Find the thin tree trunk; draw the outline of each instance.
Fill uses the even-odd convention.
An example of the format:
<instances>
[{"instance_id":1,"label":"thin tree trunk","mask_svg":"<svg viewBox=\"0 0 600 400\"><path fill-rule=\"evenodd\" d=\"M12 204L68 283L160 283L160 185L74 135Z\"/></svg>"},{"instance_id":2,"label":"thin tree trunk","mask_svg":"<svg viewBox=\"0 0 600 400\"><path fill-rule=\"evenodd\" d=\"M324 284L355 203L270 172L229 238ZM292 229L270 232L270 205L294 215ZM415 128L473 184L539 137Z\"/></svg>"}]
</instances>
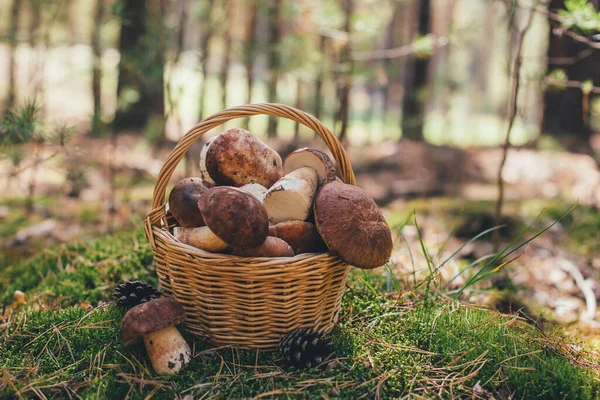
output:
<instances>
[{"instance_id":1,"label":"thin tree trunk","mask_svg":"<svg viewBox=\"0 0 600 400\"><path fill-rule=\"evenodd\" d=\"M249 6L249 17L246 29L246 41L244 51L244 63L247 74L247 87L246 104L252 104L252 98L254 79L254 64L257 40L256 39L257 18L258 0L252 0ZM249 129L249 117L244 119L243 125L245 129Z\"/></svg>"},{"instance_id":2,"label":"thin tree trunk","mask_svg":"<svg viewBox=\"0 0 600 400\"><path fill-rule=\"evenodd\" d=\"M321 119L322 109L322 99L323 95L322 90L323 86L323 82L325 74L325 63L327 55L326 54L326 36L322 35L319 39L319 52L322 56L324 58L321 63L319 67L318 74L315 83L315 94L314 111L314 115L317 119Z\"/></svg>"},{"instance_id":3,"label":"thin tree trunk","mask_svg":"<svg viewBox=\"0 0 600 400\"><path fill-rule=\"evenodd\" d=\"M396 2L396 5L394 9L390 23L385 33L383 44L383 48L388 49L393 48L396 41L395 38L401 36L398 32L401 31L402 23L402 19L404 8L402 2ZM393 60L386 59L381 62L383 69L387 76L387 82L380 82L379 86L379 90L382 100L383 117L385 118L389 110L390 96L389 84L397 73L398 66L398 62L394 62ZM398 43L399 46L402 43Z\"/></svg>"},{"instance_id":4,"label":"thin tree trunk","mask_svg":"<svg viewBox=\"0 0 600 400\"><path fill-rule=\"evenodd\" d=\"M220 82L222 93L221 103L223 109L227 109L227 88L231 57L231 50L232 44L231 29L228 28L233 25L231 8L228 0L223 0L223 6L226 10L225 25L226 29L224 29L224 56L220 73Z\"/></svg>"},{"instance_id":5,"label":"thin tree trunk","mask_svg":"<svg viewBox=\"0 0 600 400\"><path fill-rule=\"evenodd\" d=\"M354 0L342 0L344 15L344 24L343 29L348 35L348 39L342 50L341 58L341 62L345 64L346 68L341 77L342 81L340 89L340 102L338 114L338 118L341 123L341 127L339 137L340 141L344 141L347 136L350 101L350 93L352 86L352 77L354 64L350 57L351 47L351 21L353 16Z\"/></svg>"},{"instance_id":6,"label":"thin tree trunk","mask_svg":"<svg viewBox=\"0 0 600 400\"><path fill-rule=\"evenodd\" d=\"M178 67L179 60L184 47L184 35L188 17L188 0L178 0L177 4L178 8L178 19L179 21L175 36L175 48L173 49L174 55L172 62L172 68L169 70L172 71ZM171 82L172 75L169 75L169 79L166 83L166 87L169 110L167 113L167 118L174 117L177 126L178 134L182 134L183 130L182 123L179 112L179 98L173 98ZM185 153L185 172L186 176L193 176L193 170L194 163L192 154L192 150Z\"/></svg>"},{"instance_id":7,"label":"thin tree trunk","mask_svg":"<svg viewBox=\"0 0 600 400\"><path fill-rule=\"evenodd\" d=\"M102 110L101 93L101 81L102 77L101 62L101 53L100 34L103 21L103 0L97 0L95 8L92 34L91 41L93 57L92 83L93 103L93 115L91 131L92 135L97 136L101 133L102 118L101 115Z\"/></svg>"},{"instance_id":8,"label":"thin tree trunk","mask_svg":"<svg viewBox=\"0 0 600 400\"><path fill-rule=\"evenodd\" d=\"M428 59L418 59L413 56L406 66L407 68L404 81L404 88L405 92L403 104L402 123L402 137L415 140L423 140L424 111L423 92L426 88ZM418 5L418 18L415 22L417 26L410 40L415 41L417 34L424 35L429 33L430 0L420 0L420 5Z\"/></svg>"},{"instance_id":9,"label":"thin tree trunk","mask_svg":"<svg viewBox=\"0 0 600 400\"><path fill-rule=\"evenodd\" d=\"M21 9L21 0L13 0L10 11L9 42L9 50L8 57L9 61L8 88L8 93L6 109L14 108L16 99L16 72L17 68L16 49L18 43L17 39L19 18Z\"/></svg>"},{"instance_id":10,"label":"thin tree trunk","mask_svg":"<svg viewBox=\"0 0 600 400\"><path fill-rule=\"evenodd\" d=\"M157 32L156 43L152 48L154 49L152 65L157 69L155 77L156 80L144 85L146 94L149 98L147 99L150 111L150 130L154 132L151 139L157 143L164 141L166 134L165 126L166 122L165 115L165 93L164 70L167 44L166 29L164 21L164 17L167 12L167 0L150 0L150 8L149 17L152 18L152 31Z\"/></svg>"},{"instance_id":11,"label":"thin tree trunk","mask_svg":"<svg viewBox=\"0 0 600 400\"><path fill-rule=\"evenodd\" d=\"M29 0L29 7L31 10L31 17L28 34L29 54L30 60L28 68L28 73L30 89L36 94L37 88L39 84L39 69L41 62L40 55L36 46L37 39L36 34L41 25L41 5L39 1L35 0Z\"/></svg>"},{"instance_id":12,"label":"thin tree trunk","mask_svg":"<svg viewBox=\"0 0 600 400\"><path fill-rule=\"evenodd\" d=\"M427 76L428 96L424 98L425 116L431 110L436 110L444 116L446 116L448 107L448 91L447 86L450 79L450 69L448 66L451 46L449 45L436 48L430 57L428 64ZM452 30L452 26L455 3L455 0L432 0L431 9L431 31L434 37L448 36ZM486 84L486 80L488 76L489 64L492 54L491 55L492 46L490 45L493 35L493 31L484 37L487 39L480 42L486 44L479 47L479 51L486 53L490 60L482 60L484 71L476 71L479 80L478 84L484 91ZM494 17L493 8L491 5L486 8L486 20L493 26ZM474 98L479 95L477 92Z\"/></svg>"},{"instance_id":13,"label":"thin tree trunk","mask_svg":"<svg viewBox=\"0 0 600 400\"><path fill-rule=\"evenodd\" d=\"M282 0L270 0L269 25L269 45L268 60L269 78L268 83L269 87L268 94L268 103L277 103L277 88L279 77L279 65L280 63L278 51L278 45L280 41L280 21ZM276 137L277 129L277 118L270 116L268 122L267 136L270 138Z\"/></svg>"},{"instance_id":14,"label":"thin tree trunk","mask_svg":"<svg viewBox=\"0 0 600 400\"><path fill-rule=\"evenodd\" d=\"M212 23L213 7L211 6L208 11L205 21L203 21L206 26L201 42L201 51L200 60L202 71L202 82L199 95L199 112L198 119L202 121L204 114L205 102L207 89L208 69L208 64L210 45L214 30Z\"/></svg>"},{"instance_id":15,"label":"thin tree trunk","mask_svg":"<svg viewBox=\"0 0 600 400\"><path fill-rule=\"evenodd\" d=\"M302 108L302 89L303 83L301 79L302 78L297 78L296 83L296 94L295 103L294 107L301 110ZM297 121L295 124L294 130L293 143L296 147L297 146L300 140L299 129L300 131L300 125Z\"/></svg>"},{"instance_id":16,"label":"thin tree trunk","mask_svg":"<svg viewBox=\"0 0 600 400\"><path fill-rule=\"evenodd\" d=\"M139 70L134 66L140 52L140 42L147 30L147 2L152 0L122 0L122 23L120 33L119 46L120 60L118 70L117 92L118 102L123 103L123 93L129 90L136 91L139 95L139 100L126 105L120 104L115 116L114 123L115 129L131 128L136 129L142 128L149 119L149 111L144 101L146 97L144 93L143 84L137 74Z\"/></svg>"},{"instance_id":17,"label":"thin tree trunk","mask_svg":"<svg viewBox=\"0 0 600 400\"><path fill-rule=\"evenodd\" d=\"M490 75L490 67L492 60L494 48L494 34L496 29L495 22L495 14L494 16L495 7L486 5L483 18L483 36L487 39L479 41L478 49L475 52L475 58L473 67L475 86L474 92L471 99L473 109L486 107L489 97L487 93L488 79ZM433 7L432 14L435 23L436 12L439 8ZM435 33L436 25L434 22L433 27ZM435 63L432 57L431 65Z\"/></svg>"}]
</instances>

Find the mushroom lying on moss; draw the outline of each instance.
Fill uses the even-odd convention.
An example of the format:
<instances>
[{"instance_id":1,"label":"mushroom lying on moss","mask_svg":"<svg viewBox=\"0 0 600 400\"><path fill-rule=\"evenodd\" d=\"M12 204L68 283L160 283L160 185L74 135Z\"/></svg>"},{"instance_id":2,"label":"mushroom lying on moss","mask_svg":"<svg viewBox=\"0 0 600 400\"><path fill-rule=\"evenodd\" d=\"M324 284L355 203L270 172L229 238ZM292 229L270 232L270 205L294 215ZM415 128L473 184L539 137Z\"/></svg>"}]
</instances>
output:
<instances>
[{"instance_id":1,"label":"mushroom lying on moss","mask_svg":"<svg viewBox=\"0 0 600 400\"><path fill-rule=\"evenodd\" d=\"M191 352L190 348L175 326L185 321L185 312L183 308L176 300L166 297L161 297L131 308L123 318L120 325L122 342L126 346L136 343L141 335L143 337L144 343L154 370L159 374L170 374L178 372L181 368L188 364L191 358Z\"/></svg>"}]
</instances>

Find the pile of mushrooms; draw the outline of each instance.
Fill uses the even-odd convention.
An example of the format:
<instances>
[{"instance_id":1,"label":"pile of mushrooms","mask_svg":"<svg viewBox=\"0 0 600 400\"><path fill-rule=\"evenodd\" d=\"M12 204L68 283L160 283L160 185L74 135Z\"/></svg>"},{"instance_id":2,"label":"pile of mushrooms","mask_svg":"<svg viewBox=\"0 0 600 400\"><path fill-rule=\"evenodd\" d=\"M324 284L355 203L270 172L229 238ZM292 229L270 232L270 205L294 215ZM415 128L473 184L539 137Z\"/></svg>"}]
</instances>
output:
<instances>
[{"instance_id":1,"label":"pile of mushrooms","mask_svg":"<svg viewBox=\"0 0 600 400\"><path fill-rule=\"evenodd\" d=\"M358 187L342 183L336 176L336 168L328 155L316 149L304 148L292 152L283 163L279 154L244 129L230 129L208 140L201 153L201 177L186 178L178 182L170 193L168 207L177 224L173 229L173 235L181 242L209 252L230 254L242 257L291 257L304 253L319 253L329 251L351 265L365 269L378 267L388 262L392 249L391 232L381 212L371 197Z\"/></svg>"}]
</instances>

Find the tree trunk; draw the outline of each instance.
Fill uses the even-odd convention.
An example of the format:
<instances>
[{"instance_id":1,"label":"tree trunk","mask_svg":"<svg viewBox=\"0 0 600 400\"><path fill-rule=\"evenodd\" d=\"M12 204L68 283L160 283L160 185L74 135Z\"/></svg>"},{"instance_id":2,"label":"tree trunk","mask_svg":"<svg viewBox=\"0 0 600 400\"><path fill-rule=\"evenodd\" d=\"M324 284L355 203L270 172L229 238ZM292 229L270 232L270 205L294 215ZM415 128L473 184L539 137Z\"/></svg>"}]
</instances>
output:
<instances>
[{"instance_id":1,"label":"tree trunk","mask_svg":"<svg viewBox=\"0 0 600 400\"><path fill-rule=\"evenodd\" d=\"M160 140L164 134L164 69L166 40L163 19L165 12L165 0L123 0L123 20L120 36L119 49L121 56L117 89L119 105L115 118L114 123L116 129L134 129L149 128L152 140ZM137 93L133 100L129 97L132 93Z\"/></svg>"},{"instance_id":2,"label":"tree trunk","mask_svg":"<svg viewBox=\"0 0 600 400\"><path fill-rule=\"evenodd\" d=\"M37 90L39 86L40 79L41 79L39 75L42 61L39 50L36 45L37 43L37 30L42 26L41 21L41 12L42 4L36 0L29 0L29 7L31 11L31 17L28 35L28 40L30 55L30 61L28 67L28 73L30 89L33 91L35 97L38 98Z\"/></svg>"},{"instance_id":3,"label":"tree trunk","mask_svg":"<svg viewBox=\"0 0 600 400\"><path fill-rule=\"evenodd\" d=\"M144 90L149 99L148 103L150 114L150 118L145 128L147 136L150 131L150 140L157 142L165 141L165 92L164 71L167 42L168 41L164 19L167 13L167 0L149 0L149 16L151 20L151 24L150 34L155 36L155 40L148 50L152 57L148 67L152 71L151 78L145 81Z\"/></svg>"},{"instance_id":4,"label":"tree trunk","mask_svg":"<svg viewBox=\"0 0 600 400\"><path fill-rule=\"evenodd\" d=\"M220 82L222 93L221 103L223 109L227 109L227 86L230 66L232 41L231 30L227 27L233 26L231 7L228 0L224 0L223 5L226 15L225 19L224 40L224 55L220 73Z\"/></svg>"},{"instance_id":5,"label":"tree trunk","mask_svg":"<svg viewBox=\"0 0 600 400\"><path fill-rule=\"evenodd\" d=\"M338 117L341 123L341 127L339 137L340 141L344 141L347 136L350 101L350 93L352 86L352 77L354 64L350 57L352 43L351 38L351 21L353 16L354 0L342 0L344 15L344 24L343 29L348 35L348 39L342 50L341 59L341 63L345 64L345 70L341 76L340 99Z\"/></svg>"},{"instance_id":6,"label":"tree trunk","mask_svg":"<svg viewBox=\"0 0 600 400\"><path fill-rule=\"evenodd\" d=\"M474 88L471 100L472 105L471 109L482 111L489 111L486 110L490 97L487 93L488 81L490 74L490 67L493 56L494 49L493 45L494 41L494 34L496 29L495 22L495 8L491 6L486 6L483 18L483 36L487 39L479 41L478 47L475 52L475 58L473 63L474 79ZM434 5L432 13L433 23L431 28L435 34L437 26L436 21L439 9ZM429 65L434 64L433 57Z\"/></svg>"},{"instance_id":7,"label":"tree trunk","mask_svg":"<svg viewBox=\"0 0 600 400\"><path fill-rule=\"evenodd\" d=\"M208 64L210 45L214 31L212 22L213 6L210 6L206 18L203 22L205 29L203 29L203 36L201 42L201 48L200 61L202 69L202 82L199 95L199 113L198 118L200 122L203 119L204 113L206 93L207 89L208 71Z\"/></svg>"},{"instance_id":8,"label":"tree trunk","mask_svg":"<svg viewBox=\"0 0 600 400\"><path fill-rule=\"evenodd\" d=\"M93 102L93 113L91 131L92 135L97 136L101 133L102 118L101 117L102 110L101 95L101 81L102 77L101 62L101 51L100 37L101 27L103 23L103 0L96 0L92 33L91 42L93 57L92 84Z\"/></svg>"},{"instance_id":9,"label":"tree trunk","mask_svg":"<svg viewBox=\"0 0 600 400\"><path fill-rule=\"evenodd\" d=\"M295 103L294 107L301 110L302 108L302 87L303 83L301 79L302 78L297 78L296 85L296 94ZM296 147L298 144L300 140L299 129L300 131L300 125L297 121L295 124L294 130L293 143Z\"/></svg>"},{"instance_id":10,"label":"tree trunk","mask_svg":"<svg viewBox=\"0 0 600 400\"><path fill-rule=\"evenodd\" d=\"M16 101L16 88L17 84L16 79L17 62L16 55L16 50L18 42L17 38L18 30L18 25L21 8L21 0L13 0L10 11L9 42L8 56L9 62L8 87L8 93L6 109L14 108Z\"/></svg>"},{"instance_id":11,"label":"tree trunk","mask_svg":"<svg viewBox=\"0 0 600 400\"><path fill-rule=\"evenodd\" d=\"M404 95L402 119L402 137L414 140L423 140L423 129L425 113L423 99L427 81L427 68L428 60L419 58L412 56L406 65L407 69L404 75ZM416 26L412 27L411 43L417 38L417 35L425 35L429 33L430 0L420 0L419 4L415 4L418 17L414 21Z\"/></svg>"},{"instance_id":12,"label":"tree trunk","mask_svg":"<svg viewBox=\"0 0 600 400\"><path fill-rule=\"evenodd\" d=\"M323 81L325 73L326 56L326 36L323 35L319 37L319 54L321 54L323 58L319 67L318 74L315 83L315 94L314 111L314 115L317 119L321 119L322 109L322 93Z\"/></svg>"},{"instance_id":13,"label":"tree trunk","mask_svg":"<svg viewBox=\"0 0 600 400\"><path fill-rule=\"evenodd\" d=\"M395 42L395 38L401 36L398 32L401 30L402 24L402 19L404 8L402 2L396 2L390 23L388 26L384 35L383 46L384 49L390 49L394 47ZM394 73L397 73L398 66L399 62L389 59L381 60L381 65L387 77L386 82L379 82L379 91L382 101L383 118L386 117L389 107L390 102L389 95L390 95L389 84Z\"/></svg>"},{"instance_id":14,"label":"tree trunk","mask_svg":"<svg viewBox=\"0 0 600 400\"><path fill-rule=\"evenodd\" d=\"M147 20L146 0L123 0L121 3L123 16L119 44L119 50L121 57L118 69L118 73L117 94L119 103L123 102L121 99L125 91L129 89L138 93L138 100L128 105L121 104L116 114L114 123L116 128L140 128L144 126L148 119L148 114L142 100L143 96L143 92L134 67L135 58L139 52L139 44L146 31L146 18Z\"/></svg>"},{"instance_id":15,"label":"tree trunk","mask_svg":"<svg viewBox=\"0 0 600 400\"><path fill-rule=\"evenodd\" d=\"M427 84L428 95L424 99L424 111L426 116L429 111L436 111L443 116L447 115L449 103L449 83L451 79L450 70L448 66L450 55L450 45L434 49L428 63ZM476 68L477 84L479 88L472 98L480 97L479 90L486 100L485 90L487 79L489 75L489 65L491 61L493 49L492 45L494 16L493 12L494 8L486 5L486 20L491 26L490 32L486 31L485 40L480 41L479 51L485 54L488 59L480 60L480 67ZM434 37L448 36L452 30L452 26L455 0L432 0L431 7L431 31ZM480 52L476 57L482 57ZM478 101L477 105L482 104Z\"/></svg>"},{"instance_id":16,"label":"tree trunk","mask_svg":"<svg viewBox=\"0 0 600 400\"><path fill-rule=\"evenodd\" d=\"M590 111L585 102L592 99L586 99L581 89L577 88L567 88L561 91L549 87L544 94L544 109L542 127L543 132L558 137L570 151L590 152L589 141L592 131L589 123ZM548 60L548 70L564 69L570 81L582 81L591 80L595 86L600 85L600 52L596 51L589 56L578 60L577 55L589 47L585 44L580 43L565 35L560 35L554 32L556 24L551 21L549 35ZM549 4L549 10L555 12L560 9L564 9L564 0L552 0Z\"/></svg>"},{"instance_id":17,"label":"tree trunk","mask_svg":"<svg viewBox=\"0 0 600 400\"><path fill-rule=\"evenodd\" d=\"M280 23L282 0L270 0L269 19L269 38L268 61L268 72L269 76L268 83L269 87L268 92L268 103L277 103L277 88L279 77L279 66L280 62L279 57L278 47L280 40ZM277 118L270 116L268 122L267 136L270 138L276 137L277 131Z\"/></svg>"},{"instance_id":18,"label":"tree trunk","mask_svg":"<svg viewBox=\"0 0 600 400\"><path fill-rule=\"evenodd\" d=\"M258 0L252 0L248 10L249 16L246 31L246 42L244 48L244 63L247 74L247 85L246 104L252 104L252 96L254 80L254 62L256 55L256 42L257 44L256 36L257 18ZM244 119L243 125L245 129L249 129L249 117Z\"/></svg>"}]
</instances>

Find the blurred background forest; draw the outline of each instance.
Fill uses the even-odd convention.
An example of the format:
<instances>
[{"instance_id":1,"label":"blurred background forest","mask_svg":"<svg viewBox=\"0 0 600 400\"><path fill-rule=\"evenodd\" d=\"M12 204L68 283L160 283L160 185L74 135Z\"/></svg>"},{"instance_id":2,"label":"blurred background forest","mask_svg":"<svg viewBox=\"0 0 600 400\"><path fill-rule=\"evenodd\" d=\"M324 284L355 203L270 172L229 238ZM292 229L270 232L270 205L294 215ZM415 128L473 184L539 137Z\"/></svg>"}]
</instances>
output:
<instances>
[{"instance_id":1,"label":"blurred background forest","mask_svg":"<svg viewBox=\"0 0 600 400\"><path fill-rule=\"evenodd\" d=\"M530 225L541 230L574 204L578 206L550 232L550 237L517 261L529 267L512 272L497 286L512 289L506 310L540 303L555 319L572 322L585 315L587 321L595 321L600 265L600 173L598 169L600 146L600 0L0 0L0 186L0 269L48 245L93 237L100 233L141 227L142 216L149 210L153 186L166 155L184 133L202 119L222 109L246 103L277 102L295 106L321 119L340 139L348 150L360 185L382 205L401 238L392 263L400 269L414 265L418 232L404 223L415 209L422 220L423 237L442 253L447 243L462 243L500 222L506 226L497 240L509 241ZM226 127L243 126L283 154L305 145L324 148L312 132L289 121L262 116L227 123ZM197 174L201 142L193 147L174 179ZM463 259L474 260L495 249L487 240L464 250Z\"/></svg>"}]
</instances>

